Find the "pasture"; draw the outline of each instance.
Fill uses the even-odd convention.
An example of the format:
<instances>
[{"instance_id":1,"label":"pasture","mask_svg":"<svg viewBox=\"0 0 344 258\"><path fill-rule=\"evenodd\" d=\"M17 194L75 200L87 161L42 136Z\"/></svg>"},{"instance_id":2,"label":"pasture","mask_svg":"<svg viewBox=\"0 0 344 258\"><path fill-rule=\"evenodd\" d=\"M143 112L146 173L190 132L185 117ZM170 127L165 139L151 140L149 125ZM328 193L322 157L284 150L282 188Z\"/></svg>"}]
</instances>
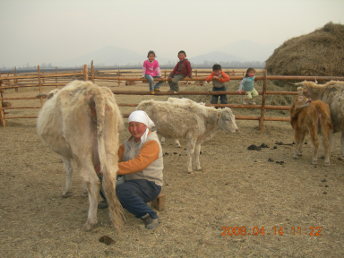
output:
<instances>
[{"instance_id":1,"label":"pasture","mask_svg":"<svg viewBox=\"0 0 344 258\"><path fill-rule=\"evenodd\" d=\"M175 147L172 139L167 139L163 146L164 160L164 185L161 190L166 196L164 211L157 212L162 222L158 228L147 230L142 222L125 211L126 223L120 235L110 221L107 210L98 210L99 225L89 232L83 232L81 228L87 217L88 199L83 196L80 178L76 170L73 176L73 195L68 198L61 198L65 183L65 174L60 157L43 144L36 134L36 119L11 119L6 121L6 127L0 127L1 144L0 159L0 222L0 257L7 257L340 257L344 255L344 208L344 161L336 159L340 154L340 134L334 135L330 167L325 167L323 159L318 158L318 165L311 165L312 146L307 135L303 156L294 160L293 130L288 122L264 122L264 132L259 132L257 121L236 120L240 133L219 133L211 140L203 143L200 159L203 170L188 174L186 167L186 140L181 138L181 149ZM166 100L167 96L131 96L117 95L117 103L137 103L144 99ZM34 96L39 90L27 88L18 92L6 91L6 97ZM12 109L10 115L35 115L39 111ZM104 235L111 237L116 242L108 246L98 241ZM125 125L120 137L120 144L130 135L125 118ZM258 151L246 149L252 144L259 145L263 143L269 146ZM268 115L289 117L289 112L268 111ZM30 106L34 101L38 106L39 100L25 100L14 105ZM249 110L231 109L235 115L249 114ZM137 84L134 88L148 90L148 84ZM122 113L128 113L135 108L120 107ZM160 90L169 90L165 83ZM128 89L122 84L118 89ZM321 146L318 153L324 153ZM229 104L233 96L228 96Z\"/></svg>"}]
</instances>

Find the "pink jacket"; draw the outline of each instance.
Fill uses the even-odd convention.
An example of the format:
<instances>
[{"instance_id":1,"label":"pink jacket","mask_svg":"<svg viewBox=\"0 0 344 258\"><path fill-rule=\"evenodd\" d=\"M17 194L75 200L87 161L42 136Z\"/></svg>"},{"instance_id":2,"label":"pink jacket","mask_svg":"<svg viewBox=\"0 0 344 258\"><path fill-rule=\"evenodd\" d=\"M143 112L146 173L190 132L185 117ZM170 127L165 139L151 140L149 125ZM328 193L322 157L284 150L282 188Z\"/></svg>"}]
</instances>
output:
<instances>
[{"instance_id":1,"label":"pink jacket","mask_svg":"<svg viewBox=\"0 0 344 258\"><path fill-rule=\"evenodd\" d=\"M145 74L148 74L152 76L152 77L157 76L161 76L161 73L158 61L156 60L154 60L151 64L148 59L143 63L142 77L144 77Z\"/></svg>"}]
</instances>

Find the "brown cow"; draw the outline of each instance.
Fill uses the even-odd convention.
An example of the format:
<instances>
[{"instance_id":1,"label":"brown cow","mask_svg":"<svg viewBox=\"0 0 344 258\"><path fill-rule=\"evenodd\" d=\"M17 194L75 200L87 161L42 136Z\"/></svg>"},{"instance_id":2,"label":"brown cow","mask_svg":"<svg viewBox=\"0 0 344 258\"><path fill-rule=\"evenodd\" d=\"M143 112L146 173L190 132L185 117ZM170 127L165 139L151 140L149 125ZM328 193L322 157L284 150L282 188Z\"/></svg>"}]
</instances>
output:
<instances>
[{"instance_id":1,"label":"brown cow","mask_svg":"<svg viewBox=\"0 0 344 258\"><path fill-rule=\"evenodd\" d=\"M97 207L99 196L100 183L98 178L94 169L94 165L100 163L102 166L101 171L104 175L102 183L109 206L109 211L110 217L117 229L120 229L122 222L122 208L116 196L116 175L118 168L118 152L119 131L122 127L122 118L112 92L107 87L99 87L91 82L73 81L60 90L55 90L48 93L48 99L39 114L37 122L37 130L39 135L44 143L61 156L66 173L66 188L62 195L67 196L71 191L71 178L73 170L71 159L75 160L77 168L82 178L87 190L89 199L89 208L87 221L83 226L83 230L88 231L97 223Z\"/></svg>"},{"instance_id":2,"label":"brown cow","mask_svg":"<svg viewBox=\"0 0 344 258\"><path fill-rule=\"evenodd\" d=\"M332 125L330 117L330 109L328 105L320 100L312 101L304 96L298 96L293 99L292 105L290 110L291 120L290 122L293 129L294 129L295 151L294 158L297 158L302 155L302 146L306 133L309 132L310 136L314 149L313 153L312 164L317 164L317 154L319 143L317 134L320 132L322 136L323 140L323 144L325 151L325 166L330 166L329 149L329 144L330 132Z\"/></svg>"},{"instance_id":3,"label":"brown cow","mask_svg":"<svg viewBox=\"0 0 344 258\"><path fill-rule=\"evenodd\" d=\"M331 130L330 141L330 150L332 145L333 133L341 132L341 145L342 147L341 152L340 159L344 159L344 82L336 81L331 81L323 85L319 85L313 82L303 81L305 82L297 83L295 84L302 87L305 96L310 98L313 100L320 100L326 103L330 106L331 115L331 119L333 126Z\"/></svg>"}]
</instances>

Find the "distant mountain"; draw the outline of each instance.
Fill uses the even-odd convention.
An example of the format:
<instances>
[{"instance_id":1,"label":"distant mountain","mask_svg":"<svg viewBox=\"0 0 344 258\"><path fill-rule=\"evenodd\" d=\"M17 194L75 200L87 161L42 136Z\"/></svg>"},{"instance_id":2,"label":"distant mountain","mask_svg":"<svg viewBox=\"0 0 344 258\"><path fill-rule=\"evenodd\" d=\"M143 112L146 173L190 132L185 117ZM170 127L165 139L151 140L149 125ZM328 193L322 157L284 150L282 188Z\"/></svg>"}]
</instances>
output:
<instances>
[{"instance_id":1,"label":"distant mountain","mask_svg":"<svg viewBox=\"0 0 344 258\"><path fill-rule=\"evenodd\" d=\"M139 54L135 52L125 49L116 47L111 45L100 49L96 51L79 57L74 59L62 62L56 63L59 66L73 66L83 64L89 64L93 60L94 65L114 66L115 65L138 64L142 65L142 63L146 58L145 54Z\"/></svg>"},{"instance_id":2,"label":"distant mountain","mask_svg":"<svg viewBox=\"0 0 344 258\"><path fill-rule=\"evenodd\" d=\"M236 61L242 62L253 61L258 61L263 62L271 56L274 50L279 46L277 43L264 45L250 41L243 40L233 42L225 46L215 49L209 53L193 57L190 57L190 61L194 64L199 63L229 62ZM143 61L147 59L146 52L139 54L133 51L127 49L116 47L111 45L88 54L73 59L53 64L59 66L71 66L73 67L77 65L88 64L93 60L93 64L96 66L102 66L129 65L142 66ZM157 59L161 65L167 65L174 66L177 61L177 58L172 59L165 58L158 55Z\"/></svg>"},{"instance_id":3,"label":"distant mountain","mask_svg":"<svg viewBox=\"0 0 344 258\"><path fill-rule=\"evenodd\" d=\"M126 65L133 65L142 66L143 62L147 59L147 52L139 54L133 51L109 45L109 46L100 49L91 53L66 61L55 63L53 65L62 66L72 66L84 64L89 64L93 59L93 64L96 66L108 66L121 65L119 66ZM161 57L160 58L160 54L157 58L160 64L165 64L169 62L169 59Z\"/></svg>"},{"instance_id":4,"label":"distant mountain","mask_svg":"<svg viewBox=\"0 0 344 258\"><path fill-rule=\"evenodd\" d=\"M228 54L223 52L217 51L214 52L212 52L194 57L190 57L189 61L190 61L194 64L208 62L212 63L225 62L238 61L243 62L248 60L237 56Z\"/></svg>"},{"instance_id":5,"label":"distant mountain","mask_svg":"<svg viewBox=\"0 0 344 258\"><path fill-rule=\"evenodd\" d=\"M276 43L268 44L262 44L246 40L239 40L241 41L236 41L222 47L216 49L216 51L218 51L226 53L230 55L235 55L249 61L257 61L264 62L272 55L274 51L280 44Z\"/></svg>"}]
</instances>

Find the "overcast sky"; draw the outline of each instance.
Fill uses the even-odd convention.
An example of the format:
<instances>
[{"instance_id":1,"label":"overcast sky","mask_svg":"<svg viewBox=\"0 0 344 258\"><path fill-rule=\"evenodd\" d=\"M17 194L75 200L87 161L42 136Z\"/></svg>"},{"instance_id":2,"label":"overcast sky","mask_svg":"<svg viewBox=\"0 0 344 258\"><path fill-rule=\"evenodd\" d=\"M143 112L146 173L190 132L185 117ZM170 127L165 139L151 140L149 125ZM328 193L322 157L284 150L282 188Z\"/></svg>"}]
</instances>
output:
<instances>
[{"instance_id":1,"label":"overcast sky","mask_svg":"<svg viewBox=\"0 0 344 258\"><path fill-rule=\"evenodd\" d=\"M51 63L72 59L110 45L131 50L140 53L147 53L149 49L154 49L158 55L176 59L177 51L184 49L190 57L208 53L214 49L239 40L248 40L263 44L277 43L281 44L288 39L309 33L331 21L335 23L344 24L344 0L222 0L175 0L171 1L157 0L140 0L136 1L128 0L87 0L0 0L0 66L21 66L27 63L31 65L39 65L44 62Z\"/></svg>"}]
</instances>

